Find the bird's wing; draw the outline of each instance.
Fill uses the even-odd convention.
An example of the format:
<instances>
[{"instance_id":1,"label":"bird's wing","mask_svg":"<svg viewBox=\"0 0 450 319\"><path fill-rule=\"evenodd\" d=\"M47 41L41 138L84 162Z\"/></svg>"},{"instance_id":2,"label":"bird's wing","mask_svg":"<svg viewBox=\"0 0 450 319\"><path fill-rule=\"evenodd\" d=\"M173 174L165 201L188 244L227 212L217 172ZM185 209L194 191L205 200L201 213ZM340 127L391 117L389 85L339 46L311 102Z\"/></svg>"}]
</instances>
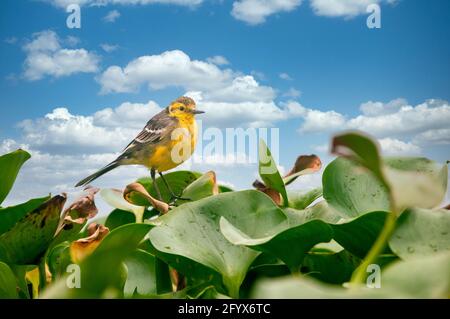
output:
<instances>
[{"instance_id":1,"label":"bird's wing","mask_svg":"<svg viewBox=\"0 0 450 319\"><path fill-rule=\"evenodd\" d=\"M142 147L143 146L149 145L157 143L167 136L170 131L174 126L176 119L171 117L170 118L164 110L159 113L150 120L143 129L125 148L122 155L128 154L134 150Z\"/></svg>"}]
</instances>

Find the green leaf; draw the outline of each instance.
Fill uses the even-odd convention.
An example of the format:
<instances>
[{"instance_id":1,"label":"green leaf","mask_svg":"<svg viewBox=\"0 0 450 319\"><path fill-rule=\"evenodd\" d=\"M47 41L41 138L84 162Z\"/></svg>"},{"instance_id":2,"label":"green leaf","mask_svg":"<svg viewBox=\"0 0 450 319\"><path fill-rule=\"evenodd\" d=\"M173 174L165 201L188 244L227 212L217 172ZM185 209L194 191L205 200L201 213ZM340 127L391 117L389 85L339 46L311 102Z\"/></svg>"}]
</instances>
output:
<instances>
[{"instance_id":1,"label":"green leaf","mask_svg":"<svg viewBox=\"0 0 450 319\"><path fill-rule=\"evenodd\" d=\"M413 158L398 157L394 158L386 158L385 163L384 170L386 178L390 186L397 210L401 213L404 209L413 207L430 209L437 207L444 200L447 189L448 173L448 169L447 164L440 164L425 158Z\"/></svg>"},{"instance_id":2,"label":"green leaf","mask_svg":"<svg viewBox=\"0 0 450 319\"><path fill-rule=\"evenodd\" d=\"M323 196L328 203L344 216L352 218L374 211L389 211L389 195L386 189L378 179L366 169L354 162L343 158L337 158L328 165L324 171L322 179L323 185Z\"/></svg>"},{"instance_id":3,"label":"green leaf","mask_svg":"<svg viewBox=\"0 0 450 319\"><path fill-rule=\"evenodd\" d=\"M221 193L229 192L233 192L234 190L231 188L227 186L223 185L218 185L219 191Z\"/></svg>"},{"instance_id":4,"label":"green leaf","mask_svg":"<svg viewBox=\"0 0 450 319\"><path fill-rule=\"evenodd\" d=\"M219 220L222 216L233 222L243 214L272 212L276 215L281 212L267 196L257 191L243 191L220 194L179 206L153 222L156 227L151 230L148 236L153 246L161 253L173 255L173 259L167 262L182 273L187 273L186 265L173 264L177 256L183 256L212 269L222 275L223 282L231 296L237 297L239 289L248 268L259 253L246 247L232 245L219 231ZM161 256L164 261L167 256Z\"/></svg>"},{"instance_id":5,"label":"green leaf","mask_svg":"<svg viewBox=\"0 0 450 319\"><path fill-rule=\"evenodd\" d=\"M156 257L143 250L137 250L125 259L125 264L127 268L127 279L124 288L124 295L129 298L135 296L148 296L171 292L171 285L169 271L167 265L162 262Z\"/></svg>"},{"instance_id":6,"label":"green leaf","mask_svg":"<svg viewBox=\"0 0 450 319\"><path fill-rule=\"evenodd\" d=\"M34 210L40 206L45 202L51 198L47 195L46 197L40 198L32 199L22 204L17 205L4 208L0 208L0 234L2 234L13 227L16 223L18 221L30 212Z\"/></svg>"},{"instance_id":7,"label":"green leaf","mask_svg":"<svg viewBox=\"0 0 450 319\"><path fill-rule=\"evenodd\" d=\"M265 184L265 186L274 190L281 194L283 201L283 205L286 206L288 202L288 199L286 190L285 185L278 170L276 163L272 157L271 153L263 139L260 139L259 144L259 174L261 178Z\"/></svg>"},{"instance_id":8,"label":"green leaf","mask_svg":"<svg viewBox=\"0 0 450 319\"><path fill-rule=\"evenodd\" d=\"M128 211L118 209L114 209L108 216L106 220L104 225L110 229L108 230L112 230L123 225L128 224L135 223L136 219L135 215L132 213Z\"/></svg>"},{"instance_id":9,"label":"green leaf","mask_svg":"<svg viewBox=\"0 0 450 319\"><path fill-rule=\"evenodd\" d=\"M28 264L36 262L36 260L48 247L52 240L58 225L60 214L67 197L58 195L49 200L33 211L29 213L15 224L12 228L0 236L0 259L9 263L20 264Z\"/></svg>"},{"instance_id":10,"label":"green leaf","mask_svg":"<svg viewBox=\"0 0 450 319\"><path fill-rule=\"evenodd\" d=\"M151 227L150 225L142 224L129 224L117 228L110 232L102 241L95 251L80 263L80 276L81 274L80 288L76 289L67 288L66 282L67 276L63 277L45 291L44 292L43 298L82 298L121 297L123 294L123 288L126 278L126 270L122 264L126 258L136 251L138 246Z\"/></svg>"},{"instance_id":11,"label":"green leaf","mask_svg":"<svg viewBox=\"0 0 450 319\"><path fill-rule=\"evenodd\" d=\"M13 272L9 267L8 265L2 262L0 262L0 298L3 299L9 299L18 298L16 278Z\"/></svg>"},{"instance_id":12,"label":"green leaf","mask_svg":"<svg viewBox=\"0 0 450 319\"><path fill-rule=\"evenodd\" d=\"M316 200L322 196L322 187L318 187L311 190L307 192L292 191L288 192L288 196L289 200L288 206L292 208L299 209L301 210L306 208Z\"/></svg>"},{"instance_id":13,"label":"green leaf","mask_svg":"<svg viewBox=\"0 0 450 319\"><path fill-rule=\"evenodd\" d=\"M165 174L164 173L164 177L171 188L176 195L182 194L183 190L189 185L202 175L202 174L196 172L186 171L176 171ZM151 196L159 200L156 190L154 188L152 180L150 177L145 177L137 180L138 183L142 184ZM161 193L162 198L164 202L170 202L172 198L163 181L160 177L156 178L156 182Z\"/></svg>"},{"instance_id":14,"label":"green leaf","mask_svg":"<svg viewBox=\"0 0 450 319\"><path fill-rule=\"evenodd\" d=\"M394 158L382 159L379 154L377 143L367 136L357 132L349 132L334 137L332 149L333 153L346 157L353 161L357 169L366 168L372 175L378 183L371 187L367 182L363 184L363 180L352 183L351 179L357 177L358 170L348 174L338 178L329 172L327 180L324 173L324 197L328 200L329 198L339 202L335 197L340 196L344 197L340 206L341 212L353 217L357 214L362 214L371 210L389 210L384 207L372 207L374 203L381 205L383 196L374 190L381 189L390 198L389 207L397 216L407 208L415 207L422 208L434 208L444 199L447 187L448 169L447 164L441 165L424 158ZM364 210L355 213L356 207ZM359 185L362 189L358 193L356 189ZM347 186L348 178L353 185ZM367 191L367 196L363 196L362 191ZM336 186L337 190L333 192L332 187ZM367 197L374 196L374 201ZM366 209L368 204L371 209Z\"/></svg>"},{"instance_id":15,"label":"green leaf","mask_svg":"<svg viewBox=\"0 0 450 319\"><path fill-rule=\"evenodd\" d=\"M242 211L240 215L232 222L223 216L220 221L220 229L223 235L232 243L236 245L244 245L270 254L278 258L288 265L292 272L297 272L302 262L305 255L312 247L321 242L329 242L332 238L333 232L330 226L325 221L319 218L326 216L325 219L332 219L326 209L326 203L319 203L319 204L302 211L292 209L278 210Z\"/></svg>"},{"instance_id":16,"label":"green leaf","mask_svg":"<svg viewBox=\"0 0 450 319\"><path fill-rule=\"evenodd\" d=\"M394 253L403 259L419 258L430 255L434 255L443 251L450 251L450 211L442 209L438 210L412 209L403 213L399 218L397 227L389 242L389 245Z\"/></svg>"},{"instance_id":17,"label":"green leaf","mask_svg":"<svg viewBox=\"0 0 450 319\"><path fill-rule=\"evenodd\" d=\"M350 280L352 273L356 269L360 262L360 259L356 257L344 250L336 253L332 252L312 251L306 254L302 264L301 271L306 274L323 282L334 284L341 284Z\"/></svg>"},{"instance_id":18,"label":"green leaf","mask_svg":"<svg viewBox=\"0 0 450 319\"><path fill-rule=\"evenodd\" d=\"M197 179L185 188L182 194L182 198L187 198L191 201L195 201L201 199L214 195L216 195L219 193L215 172L209 171ZM177 200L176 203L177 206L182 204L188 202L188 200Z\"/></svg>"},{"instance_id":19,"label":"green leaf","mask_svg":"<svg viewBox=\"0 0 450 319\"><path fill-rule=\"evenodd\" d=\"M47 256L47 262L50 271L52 275L53 280L66 274L67 266L72 263L70 255L70 247L69 249L70 244L68 242L64 242L57 245L51 249Z\"/></svg>"},{"instance_id":20,"label":"green leaf","mask_svg":"<svg viewBox=\"0 0 450 319\"><path fill-rule=\"evenodd\" d=\"M386 212L378 211L376 212L371 212L354 219L346 221L343 223L331 225L334 233L333 237L338 243L351 253L360 258L364 258L376 240L384 225L385 220L388 213ZM389 253L389 249L386 249L385 253Z\"/></svg>"},{"instance_id":21,"label":"green leaf","mask_svg":"<svg viewBox=\"0 0 450 319\"><path fill-rule=\"evenodd\" d=\"M283 298L287 299L316 298L390 298L442 298L447 299L450 292L450 273L448 270L450 263L450 253L443 253L437 255L414 259L409 261L398 261L391 264L383 270L380 288L368 288L364 286L352 287L352 289L348 289L333 285L325 284L319 281L302 276L292 277L293 276L273 279L264 279L258 282L255 286L251 297L257 299L279 299Z\"/></svg>"},{"instance_id":22,"label":"green leaf","mask_svg":"<svg viewBox=\"0 0 450 319\"><path fill-rule=\"evenodd\" d=\"M31 156L28 152L19 149L19 150L0 156L0 205L9 193L15 181L19 171L22 166Z\"/></svg>"}]
</instances>

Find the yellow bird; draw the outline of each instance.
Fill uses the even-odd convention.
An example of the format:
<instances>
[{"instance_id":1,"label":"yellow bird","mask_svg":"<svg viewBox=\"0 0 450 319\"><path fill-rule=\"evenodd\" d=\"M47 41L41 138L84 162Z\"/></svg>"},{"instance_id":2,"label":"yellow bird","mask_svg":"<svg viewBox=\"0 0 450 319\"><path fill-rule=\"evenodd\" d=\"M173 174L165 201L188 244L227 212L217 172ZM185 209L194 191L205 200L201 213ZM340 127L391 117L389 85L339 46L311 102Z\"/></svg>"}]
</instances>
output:
<instances>
[{"instance_id":1,"label":"yellow bird","mask_svg":"<svg viewBox=\"0 0 450 319\"><path fill-rule=\"evenodd\" d=\"M172 169L181 164L191 156L195 148L197 137L197 125L195 119L195 114L200 114L205 112L196 109L196 105L193 99L183 96L175 100L167 107L148 121L145 127L137 136L122 152L118 158L95 173L87 177L79 182L76 187L88 184L92 181L115 168L122 165L143 165L150 169L152 181L160 199L162 199L160 191L155 181L156 172L158 172L173 198L181 198L174 194L164 177L162 172Z\"/></svg>"}]
</instances>

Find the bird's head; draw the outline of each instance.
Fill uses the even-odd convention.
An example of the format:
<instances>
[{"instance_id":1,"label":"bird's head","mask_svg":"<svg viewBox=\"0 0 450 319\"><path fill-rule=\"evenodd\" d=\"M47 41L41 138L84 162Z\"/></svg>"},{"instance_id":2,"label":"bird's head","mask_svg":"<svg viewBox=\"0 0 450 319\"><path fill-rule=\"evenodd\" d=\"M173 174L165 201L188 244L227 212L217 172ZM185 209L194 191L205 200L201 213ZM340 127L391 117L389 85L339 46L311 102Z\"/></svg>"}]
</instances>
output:
<instances>
[{"instance_id":1,"label":"bird's head","mask_svg":"<svg viewBox=\"0 0 450 319\"><path fill-rule=\"evenodd\" d=\"M168 107L168 111L170 115L179 118L193 118L196 114L200 114L205 112L203 111L197 110L196 107L195 101L191 98L182 96L177 99L171 103Z\"/></svg>"}]
</instances>

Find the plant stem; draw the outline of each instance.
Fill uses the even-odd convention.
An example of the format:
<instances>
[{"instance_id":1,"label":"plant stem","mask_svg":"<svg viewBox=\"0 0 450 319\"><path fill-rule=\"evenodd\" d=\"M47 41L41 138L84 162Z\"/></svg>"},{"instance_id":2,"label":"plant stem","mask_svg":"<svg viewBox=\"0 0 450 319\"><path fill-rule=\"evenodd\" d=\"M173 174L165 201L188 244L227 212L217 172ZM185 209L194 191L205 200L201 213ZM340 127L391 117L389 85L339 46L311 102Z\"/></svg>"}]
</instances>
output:
<instances>
[{"instance_id":1,"label":"plant stem","mask_svg":"<svg viewBox=\"0 0 450 319\"><path fill-rule=\"evenodd\" d=\"M373 264L381 253L382 253L387 243L395 228L397 217L396 212L390 212L387 216L382 230L380 234L361 264L356 270L353 275L350 282L351 286L356 286L359 284L363 284L366 279L367 273L366 271L369 265Z\"/></svg>"}]
</instances>

